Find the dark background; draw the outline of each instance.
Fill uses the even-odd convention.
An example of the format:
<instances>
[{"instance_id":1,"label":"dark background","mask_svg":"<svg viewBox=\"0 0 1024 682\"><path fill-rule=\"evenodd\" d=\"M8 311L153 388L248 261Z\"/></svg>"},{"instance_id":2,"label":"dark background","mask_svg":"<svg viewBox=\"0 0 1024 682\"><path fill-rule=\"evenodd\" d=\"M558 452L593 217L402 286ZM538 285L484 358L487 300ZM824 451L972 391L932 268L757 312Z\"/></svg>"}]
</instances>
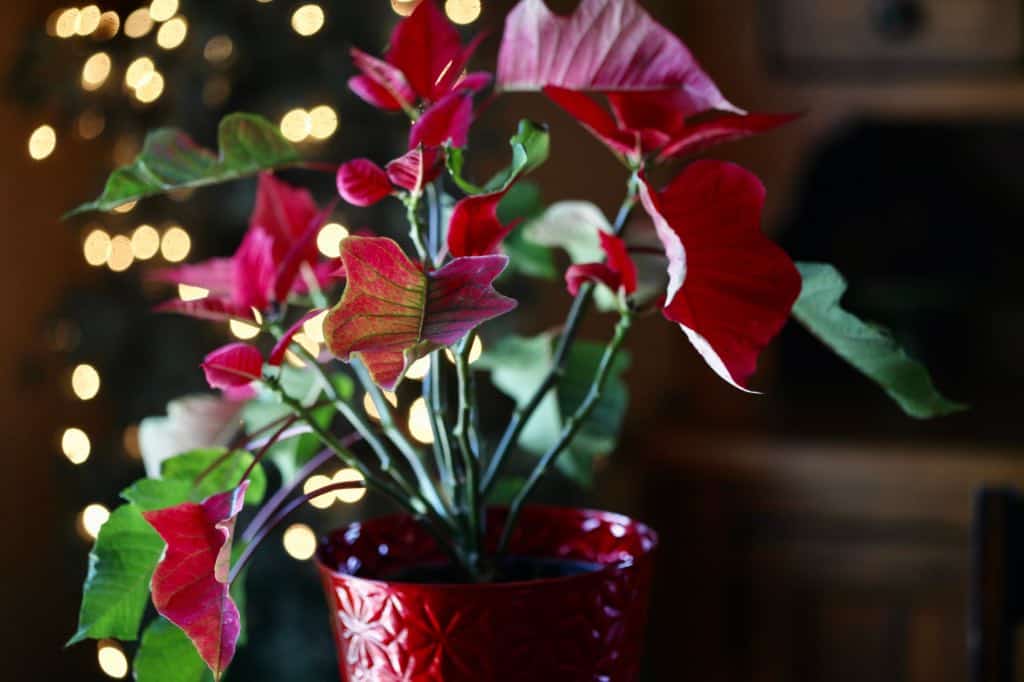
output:
<instances>
[{"instance_id":1,"label":"dark background","mask_svg":"<svg viewBox=\"0 0 1024 682\"><path fill-rule=\"evenodd\" d=\"M732 101L751 110L808 112L786 130L714 152L754 170L770 188L765 227L797 258L832 261L851 279L850 308L887 325L930 367L944 392L973 406L969 413L931 423L907 419L873 386L792 325L764 356L756 384L766 396L741 395L711 374L678 331L658 318L643 319L633 337L632 406L622 447L602 468L594 494L551 488L549 496L628 512L655 525L663 537L648 656L650 680L937 681L966 679L966 590L971 493L983 482L1024 483L1020 430L1024 334L1019 238L1024 212L1020 160L1024 155L1024 31L1017 2L949 2L651 0L643 4L687 42ZM225 335L221 329L147 315L155 293L138 285L139 267L122 276L87 267L80 252L85 222L61 224L59 214L96 191L119 138L159 124L182 125L208 144L220 109L205 107L198 94L209 69L190 45L218 32L230 34L238 47L231 97L220 108L254 110L276 120L292 106L333 105L343 121L336 137L311 151L326 158L392 158L402 140L401 124L382 120L345 90L348 45L383 46L394 18L387 1L324 2L329 24L315 39L299 40L287 25L291 0L181 3L193 26L189 41L173 55L161 54L149 37L123 49L167 58L168 90L154 107L129 107L115 86L107 97L108 132L91 143L74 139L71 123L88 101L74 80L93 46L55 45L41 30L56 2L0 4L0 71L8 78L0 112L2 135L0 284L6 315L0 355L3 549L0 553L0 654L11 679L102 679L91 643L60 650L73 629L88 545L75 530L75 514L90 501L116 504L116 490L142 473L121 435L141 418L161 411L167 399L200 387L194 360ZM331 679L332 651L311 565L294 562L273 542L254 566L252 643L239 657L236 680ZM552 123L554 158L537 174L547 201L590 197L612 212L620 200L625 174L603 147L541 97L505 97L486 112L472 143L481 156L499 160L516 119L526 116ZM191 260L230 252L244 225L252 184L199 192L186 205L164 201L112 221L112 232L171 215L189 226L195 243ZM568 297L542 289L521 291L532 332L556 321ZM80 360L97 364L105 384L97 400L81 403L69 393L67 373ZM74 468L60 454L59 435L68 425L83 425L93 438L93 458ZM32 129L48 121L59 130L58 150L42 163L30 160L25 144ZM495 29L477 63L492 64L507 0L486 0L478 26ZM364 503L304 519L321 531L379 509ZM602 339L610 322L594 316L587 334ZM344 218L388 225L388 212ZM123 17L138 3L110 3ZM326 198L331 182L313 178Z\"/></svg>"}]
</instances>

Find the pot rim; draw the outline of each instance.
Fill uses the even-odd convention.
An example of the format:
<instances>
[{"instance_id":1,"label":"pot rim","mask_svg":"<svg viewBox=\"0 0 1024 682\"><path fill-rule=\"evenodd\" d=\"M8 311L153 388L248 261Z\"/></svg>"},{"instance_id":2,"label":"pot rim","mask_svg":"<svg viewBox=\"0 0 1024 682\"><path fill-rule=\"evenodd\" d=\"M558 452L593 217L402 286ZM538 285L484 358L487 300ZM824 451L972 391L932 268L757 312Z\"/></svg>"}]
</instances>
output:
<instances>
[{"instance_id":1,"label":"pot rim","mask_svg":"<svg viewBox=\"0 0 1024 682\"><path fill-rule=\"evenodd\" d=\"M658 533L646 524L620 513L588 508L541 504L532 504L523 508L523 512L574 513L584 516L594 516L632 529L645 539L643 552L628 559L601 564L600 569L574 575L505 582L475 583L422 583L384 580L353 575L328 566L322 561L322 552L329 537L342 533L353 526L369 523L382 523L393 520L410 518L410 514L388 514L361 521L356 521L331 531L319 539L314 559L319 572L338 579L359 582L371 585L443 591L500 590L563 584L586 578L598 577L635 567L639 561L649 560L657 549L660 541ZM486 511L507 510L507 506L489 506ZM556 559L560 557L544 557Z\"/></svg>"}]
</instances>

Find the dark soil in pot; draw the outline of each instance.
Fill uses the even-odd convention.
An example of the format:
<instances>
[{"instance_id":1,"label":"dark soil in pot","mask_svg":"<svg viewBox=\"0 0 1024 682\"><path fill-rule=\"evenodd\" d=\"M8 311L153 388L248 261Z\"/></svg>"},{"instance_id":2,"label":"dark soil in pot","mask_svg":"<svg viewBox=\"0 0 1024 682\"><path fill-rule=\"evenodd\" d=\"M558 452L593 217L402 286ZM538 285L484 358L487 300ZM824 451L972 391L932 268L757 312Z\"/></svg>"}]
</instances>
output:
<instances>
[{"instance_id":1,"label":"dark soil in pot","mask_svg":"<svg viewBox=\"0 0 1024 682\"><path fill-rule=\"evenodd\" d=\"M529 582L535 580L570 577L594 572L601 569L601 564L554 558L528 557L507 557L500 561L494 579L489 582L498 583ZM428 563L410 567L378 578L390 582L424 584L461 584L466 582L465 573L456 567L446 563Z\"/></svg>"}]
</instances>

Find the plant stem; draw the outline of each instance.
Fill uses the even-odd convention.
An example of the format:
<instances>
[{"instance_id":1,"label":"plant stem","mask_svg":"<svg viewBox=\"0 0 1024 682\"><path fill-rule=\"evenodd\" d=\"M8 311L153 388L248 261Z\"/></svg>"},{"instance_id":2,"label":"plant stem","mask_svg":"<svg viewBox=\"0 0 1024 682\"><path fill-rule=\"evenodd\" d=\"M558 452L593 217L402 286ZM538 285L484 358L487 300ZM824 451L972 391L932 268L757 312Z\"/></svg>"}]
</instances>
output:
<instances>
[{"instance_id":1,"label":"plant stem","mask_svg":"<svg viewBox=\"0 0 1024 682\"><path fill-rule=\"evenodd\" d=\"M291 419L285 422L266 442L254 456L252 461L246 469L238 483L238 487L249 478L255 468L265 456L270 449L293 424L298 419L294 414Z\"/></svg>"},{"instance_id":2,"label":"plant stem","mask_svg":"<svg viewBox=\"0 0 1024 682\"><path fill-rule=\"evenodd\" d=\"M468 359L471 345L471 334L463 338L456 350L455 356L458 381L458 416L454 432L461 453L465 478L465 505L470 545L471 559L478 560L482 552L482 539L481 526L483 513L481 506L481 490L479 484L479 459L471 444L472 421L471 423L472 397L470 387L471 379Z\"/></svg>"},{"instance_id":3,"label":"plant stem","mask_svg":"<svg viewBox=\"0 0 1024 682\"><path fill-rule=\"evenodd\" d=\"M606 348L599 365L597 372L584 401L564 425L557 441L541 458L509 507L509 513L499 542L498 553L502 554L505 550L524 503L531 494L538 483L550 470L559 456L573 440L601 398L605 382L608 378L615 359L632 324L632 313L624 312L621 316L611 340Z\"/></svg>"},{"instance_id":4,"label":"plant stem","mask_svg":"<svg viewBox=\"0 0 1024 682\"><path fill-rule=\"evenodd\" d=\"M418 202L418 197L410 197L406 202L407 214L407 218L410 228L410 238L414 246L421 261L427 264L429 257L429 253L423 241L420 222L417 214Z\"/></svg>"},{"instance_id":5,"label":"plant stem","mask_svg":"<svg viewBox=\"0 0 1024 682\"><path fill-rule=\"evenodd\" d=\"M570 351L577 335L584 316L593 298L594 288L593 283L585 283L575 298L569 313L553 357L552 366L540 385L526 404L516 409L488 464L482 483L482 490L485 497L492 489L507 458L529 420L550 390L561 380ZM617 235L621 234L637 201L638 177L634 174L630 179L628 194L617 215L612 231Z\"/></svg>"},{"instance_id":6,"label":"plant stem","mask_svg":"<svg viewBox=\"0 0 1024 682\"><path fill-rule=\"evenodd\" d=\"M291 481L284 482L278 490L260 509L246 528L240 538L246 543L251 541L267 521L293 492L326 463L335 457L334 451L326 449L316 455L307 462Z\"/></svg>"}]
</instances>

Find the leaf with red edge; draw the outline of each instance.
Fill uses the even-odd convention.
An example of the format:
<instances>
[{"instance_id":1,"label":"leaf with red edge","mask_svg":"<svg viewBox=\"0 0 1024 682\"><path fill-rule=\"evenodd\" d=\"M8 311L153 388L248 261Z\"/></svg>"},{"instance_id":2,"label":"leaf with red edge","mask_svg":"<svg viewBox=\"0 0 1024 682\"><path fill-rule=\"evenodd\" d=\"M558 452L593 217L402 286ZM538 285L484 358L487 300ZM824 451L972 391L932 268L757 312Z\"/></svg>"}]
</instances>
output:
<instances>
[{"instance_id":1,"label":"leaf with red edge","mask_svg":"<svg viewBox=\"0 0 1024 682\"><path fill-rule=\"evenodd\" d=\"M354 77L349 81L349 88L362 99L373 106L388 111L398 111L411 106L415 103L417 96L400 69L389 63L372 56L356 48L352 48L350 52L354 63L362 75Z\"/></svg>"},{"instance_id":2,"label":"leaf with red edge","mask_svg":"<svg viewBox=\"0 0 1024 682\"><path fill-rule=\"evenodd\" d=\"M613 291L617 291L621 285L621 275L610 268L607 264L601 263L572 264L566 271L565 278L567 289L570 295L576 296L584 283L589 282L602 284Z\"/></svg>"},{"instance_id":3,"label":"leaf with red edge","mask_svg":"<svg viewBox=\"0 0 1024 682\"><path fill-rule=\"evenodd\" d=\"M799 118L802 114L760 114L754 113L745 115L733 114L723 114L712 120L694 124L685 128L680 136L672 140L659 154L658 160L663 161L667 159L691 156L717 145L740 140L772 130Z\"/></svg>"},{"instance_id":4,"label":"leaf with red edge","mask_svg":"<svg viewBox=\"0 0 1024 682\"><path fill-rule=\"evenodd\" d=\"M463 48L459 33L434 0L423 0L410 16L399 22L392 35L387 61L401 71L413 90L422 98L435 101L447 94L464 69L474 46Z\"/></svg>"},{"instance_id":5,"label":"leaf with red edge","mask_svg":"<svg viewBox=\"0 0 1024 682\"><path fill-rule=\"evenodd\" d=\"M473 104L471 94L457 91L448 94L424 112L410 130L408 149L414 149L421 145L429 147L439 147L448 144L458 147L465 147L468 142L469 129L472 122Z\"/></svg>"},{"instance_id":6,"label":"leaf with red edge","mask_svg":"<svg viewBox=\"0 0 1024 682\"><path fill-rule=\"evenodd\" d=\"M263 358L259 350L252 346L239 342L224 346L208 354L201 365L211 388L226 389L242 387L260 379L262 374Z\"/></svg>"},{"instance_id":7,"label":"leaf with red edge","mask_svg":"<svg viewBox=\"0 0 1024 682\"><path fill-rule=\"evenodd\" d=\"M448 246L450 254L454 257L477 256L489 255L497 252L503 240L522 221L516 220L504 226L497 214L498 206L507 193L508 187L503 191L464 198L455 205L451 218L448 236Z\"/></svg>"},{"instance_id":8,"label":"leaf with red edge","mask_svg":"<svg viewBox=\"0 0 1024 682\"><path fill-rule=\"evenodd\" d=\"M394 389L411 363L437 349L454 344L481 323L508 312L516 306L516 302L497 293L492 286L493 281L506 267L508 260L505 256L486 256L455 259L440 269L429 274L407 257L391 239L351 236L342 243L341 256L349 280L340 302L326 317L324 329L327 345L336 356L346 362L356 355L366 364L375 382L388 390Z\"/></svg>"},{"instance_id":9,"label":"leaf with red edge","mask_svg":"<svg viewBox=\"0 0 1024 682\"><path fill-rule=\"evenodd\" d=\"M654 223L669 260L669 283L663 315L679 325L710 367L724 379L743 391L756 369L758 355L784 325L801 288L800 276L788 255L761 233L761 216L766 189L755 176L737 165L716 161L697 161L686 168L661 193L656 191L642 178L640 197Z\"/></svg>"},{"instance_id":10,"label":"leaf with red edge","mask_svg":"<svg viewBox=\"0 0 1024 682\"><path fill-rule=\"evenodd\" d=\"M608 146L615 152L629 156L637 151L639 144L635 134L620 129L610 113L603 108L594 100L586 94L554 86L545 86L542 91L553 101Z\"/></svg>"},{"instance_id":11,"label":"leaf with red edge","mask_svg":"<svg viewBox=\"0 0 1024 682\"><path fill-rule=\"evenodd\" d=\"M349 161L340 167L337 174L337 186L339 193L344 200L356 206L367 207L377 203L391 194L393 190L392 186L385 171L372 161L364 158Z\"/></svg>"},{"instance_id":12,"label":"leaf with red edge","mask_svg":"<svg viewBox=\"0 0 1024 682\"><path fill-rule=\"evenodd\" d=\"M296 281L302 266L309 263L307 255L311 246L316 249L316 238L321 229L335 209L338 201L334 200L309 221L304 234L294 241L277 268L274 278L272 292L274 301L283 302L287 300L289 293L296 289Z\"/></svg>"},{"instance_id":13,"label":"leaf with red edge","mask_svg":"<svg viewBox=\"0 0 1024 682\"><path fill-rule=\"evenodd\" d=\"M278 341L273 348L267 361L270 366L280 366L291 343L295 336L302 330L305 323L319 314L324 310L314 309L309 311L293 324Z\"/></svg>"},{"instance_id":14,"label":"leaf with red edge","mask_svg":"<svg viewBox=\"0 0 1024 682\"><path fill-rule=\"evenodd\" d=\"M144 513L145 519L168 545L154 573L151 585L152 602L159 613L182 629L193 643L201 657L218 679L233 659L240 631L239 611L229 593L229 577L232 543L237 516L242 510L248 482L243 482L237 489L209 497L201 504L187 503L166 509Z\"/></svg>"},{"instance_id":15,"label":"leaf with red edge","mask_svg":"<svg viewBox=\"0 0 1024 682\"><path fill-rule=\"evenodd\" d=\"M394 185L415 193L419 193L425 184L430 183L438 177L442 170L441 160L443 155L440 148L417 146L402 156L388 163L386 167L387 176Z\"/></svg>"},{"instance_id":16,"label":"leaf with red edge","mask_svg":"<svg viewBox=\"0 0 1024 682\"><path fill-rule=\"evenodd\" d=\"M684 93L687 109L693 113L712 109L737 110L723 96L683 43L667 29L656 22L633 0L583 0L571 16L557 16L540 0L522 0L508 15L499 56L498 87L506 91L535 91L547 86L596 91L674 88Z\"/></svg>"},{"instance_id":17,"label":"leaf with red edge","mask_svg":"<svg viewBox=\"0 0 1024 682\"><path fill-rule=\"evenodd\" d=\"M175 284L184 284L203 288L207 290L212 297L231 296L234 285L235 266L233 258L214 258L200 263L183 265L173 268L161 268L147 276L151 280Z\"/></svg>"},{"instance_id":18,"label":"leaf with red edge","mask_svg":"<svg viewBox=\"0 0 1024 682\"><path fill-rule=\"evenodd\" d=\"M636 292L638 279L637 268L628 252L626 244L622 239L602 231L598 233L602 249L606 257L606 263L589 263L572 265L566 272L566 283L570 294L575 296L584 282L589 281L604 285L614 292L621 290L628 296Z\"/></svg>"},{"instance_id":19,"label":"leaf with red edge","mask_svg":"<svg viewBox=\"0 0 1024 682\"><path fill-rule=\"evenodd\" d=\"M249 221L250 227L261 227L282 243L288 243L302 236L308 224L318 214L317 204L309 191L303 188L294 186L279 179L271 173L262 173L259 178L255 205Z\"/></svg>"}]
</instances>

